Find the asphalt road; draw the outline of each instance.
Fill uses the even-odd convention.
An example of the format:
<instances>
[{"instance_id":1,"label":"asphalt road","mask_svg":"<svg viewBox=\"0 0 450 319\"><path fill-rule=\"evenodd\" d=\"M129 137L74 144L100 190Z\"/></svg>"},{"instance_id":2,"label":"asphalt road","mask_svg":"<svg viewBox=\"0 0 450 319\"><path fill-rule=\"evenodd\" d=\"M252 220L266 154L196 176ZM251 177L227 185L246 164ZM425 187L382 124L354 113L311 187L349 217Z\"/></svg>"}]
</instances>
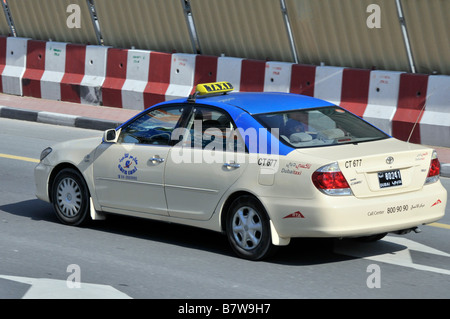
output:
<instances>
[{"instance_id":1,"label":"asphalt road","mask_svg":"<svg viewBox=\"0 0 450 319\"><path fill-rule=\"evenodd\" d=\"M188 227L126 217L114 216L83 228L64 226L58 222L50 205L36 199L33 172L41 150L57 142L81 137L100 136L101 132L60 126L5 119L0 119L0 298L146 298L181 299L178 304L185 305L185 300L210 298L239 299L365 298L450 298L450 207L445 217L433 226L422 226L420 234L411 233L405 236L390 235L378 243L363 244L348 240L332 240L300 239L281 249L274 258L261 262L250 262L235 257L224 235ZM442 178L442 182L450 194L450 179Z\"/></svg>"}]
</instances>

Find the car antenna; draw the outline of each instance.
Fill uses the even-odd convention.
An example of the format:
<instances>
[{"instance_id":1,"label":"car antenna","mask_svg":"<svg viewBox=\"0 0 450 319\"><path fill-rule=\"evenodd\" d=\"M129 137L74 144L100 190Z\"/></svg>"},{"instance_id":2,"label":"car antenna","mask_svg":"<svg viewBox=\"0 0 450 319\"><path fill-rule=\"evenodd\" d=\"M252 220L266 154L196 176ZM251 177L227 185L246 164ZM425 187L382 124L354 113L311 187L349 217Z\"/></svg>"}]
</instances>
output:
<instances>
[{"instance_id":1,"label":"car antenna","mask_svg":"<svg viewBox=\"0 0 450 319\"><path fill-rule=\"evenodd\" d=\"M427 100L430 99L428 98L434 94L434 91L432 94L428 95L425 97L425 101L423 106L420 111L412 128L408 138L407 141L409 143L416 126L418 124L419 120L421 117L427 104Z\"/></svg>"}]
</instances>

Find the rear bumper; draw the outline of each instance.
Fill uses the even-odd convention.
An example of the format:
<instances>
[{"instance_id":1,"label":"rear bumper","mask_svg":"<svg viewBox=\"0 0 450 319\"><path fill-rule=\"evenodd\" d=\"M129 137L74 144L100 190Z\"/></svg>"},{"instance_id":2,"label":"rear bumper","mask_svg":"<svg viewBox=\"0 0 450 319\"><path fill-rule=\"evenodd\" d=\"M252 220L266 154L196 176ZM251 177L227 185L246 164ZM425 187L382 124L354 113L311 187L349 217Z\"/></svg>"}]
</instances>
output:
<instances>
[{"instance_id":1,"label":"rear bumper","mask_svg":"<svg viewBox=\"0 0 450 319\"><path fill-rule=\"evenodd\" d=\"M303 237L352 237L365 236L408 229L421 225L437 221L444 216L447 202L447 192L440 182L425 186L422 190L408 193L379 197L360 199L353 196L332 196L322 195L310 200L265 197L261 199L267 210L279 236L284 238Z\"/></svg>"}]
</instances>

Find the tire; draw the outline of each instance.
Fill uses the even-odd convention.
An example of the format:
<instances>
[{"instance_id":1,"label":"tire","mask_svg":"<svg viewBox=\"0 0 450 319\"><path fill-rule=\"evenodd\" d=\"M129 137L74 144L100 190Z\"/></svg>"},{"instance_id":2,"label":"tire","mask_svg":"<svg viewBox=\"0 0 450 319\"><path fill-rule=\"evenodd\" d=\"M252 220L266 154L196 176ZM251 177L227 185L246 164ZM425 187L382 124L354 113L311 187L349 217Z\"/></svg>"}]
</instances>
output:
<instances>
[{"instance_id":1,"label":"tire","mask_svg":"<svg viewBox=\"0 0 450 319\"><path fill-rule=\"evenodd\" d=\"M52 187L52 200L54 209L57 217L63 224L75 226L79 226L85 224L90 220L89 207L89 192L84 179L77 170L68 168L60 171L55 178Z\"/></svg>"},{"instance_id":2,"label":"tire","mask_svg":"<svg viewBox=\"0 0 450 319\"><path fill-rule=\"evenodd\" d=\"M247 195L240 197L233 201L228 212L226 222L226 233L230 244L235 253L242 258L250 260L261 260L268 257L274 253L277 247L272 244L269 220L268 216L264 208L256 198Z\"/></svg>"}]
</instances>

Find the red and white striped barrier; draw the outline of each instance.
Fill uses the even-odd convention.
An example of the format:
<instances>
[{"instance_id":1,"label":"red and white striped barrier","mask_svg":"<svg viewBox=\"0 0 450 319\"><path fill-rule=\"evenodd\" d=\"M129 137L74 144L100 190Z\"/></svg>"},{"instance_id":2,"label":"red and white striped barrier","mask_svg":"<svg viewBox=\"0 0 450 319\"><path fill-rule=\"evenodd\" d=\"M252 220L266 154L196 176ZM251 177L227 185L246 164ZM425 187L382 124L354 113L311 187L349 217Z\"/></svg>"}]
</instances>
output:
<instances>
[{"instance_id":1,"label":"red and white striped barrier","mask_svg":"<svg viewBox=\"0 0 450 319\"><path fill-rule=\"evenodd\" d=\"M6 65L6 53L7 41L7 37L1 36L0 37L0 74L2 74L4 69ZM3 92L2 80L1 82L0 80L0 92Z\"/></svg>"},{"instance_id":2,"label":"red and white striped barrier","mask_svg":"<svg viewBox=\"0 0 450 319\"><path fill-rule=\"evenodd\" d=\"M41 88L41 97L45 99L56 100L61 100L61 83L63 78L65 74L66 58L66 49L67 43L59 42L46 42L45 65L45 70L40 80Z\"/></svg>"},{"instance_id":3,"label":"red and white striped barrier","mask_svg":"<svg viewBox=\"0 0 450 319\"><path fill-rule=\"evenodd\" d=\"M450 147L450 76L429 76L428 81L426 104L420 123L420 143L428 145L436 145L435 143L439 140L439 146Z\"/></svg>"},{"instance_id":4,"label":"red and white striped barrier","mask_svg":"<svg viewBox=\"0 0 450 319\"><path fill-rule=\"evenodd\" d=\"M172 54L172 59L170 73L170 83L167 90L165 94L166 100L170 100L178 98L182 96L187 97L191 92L194 85L195 63L196 59L196 55L190 54L177 54Z\"/></svg>"},{"instance_id":5,"label":"red and white striped barrier","mask_svg":"<svg viewBox=\"0 0 450 319\"><path fill-rule=\"evenodd\" d=\"M150 65L149 69L148 82L144 90L144 104L146 108L157 103L165 101L165 94L167 90L170 83L170 74L172 54L167 53L155 52L151 52L150 59Z\"/></svg>"},{"instance_id":6,"label":"red and white striped barrier","mask_svg":"<svg viewBox=\"0 0 450 319\"><path fill-rule=\"evenodd\" d=\"M364 113L363 118L392 136L392 120L395 114L397 106L399 86L400 84L400 75L404 72L382 71L371 71L370 76L368 104Z\"/></svg>"},{"instance_id":7,"label":"red and white striped barrier","mask_svg":"<svg viewBox=\"0 0 450 319\"><path fill-rule=\"evenodd\" d=\"M1 92L43 98L137 110L141 110L162 101L186 97L192 93L196 84L219 81L228 81L233 84L235 91L248 92L289 92L311 96L329 101L345 108L397 138L417 143L450 147L450 77L408 73L392 71L376 71L327 66L316 66L228 57L205 56L196 54L170 53L80 45L15 38L0 37L0 56Z\"/></svg>"},{"instance_id":8,"label":"red and white striped barrier","mask_svg":"<svg viewBox=\"0 0 450 319\"><path fill-rule=\"evenodd\" d=\"M22 95L22 77L25 71L26 66L27 50L27 43L28 39L20 38L8 37L6 41L6 51L5 64L4 68L2 72L2 92L4 93L16 95Z\"/></svg>"},{"instance_id":9,"label":"red and white striped barrier","mask_svg":"<svg viewBox=\"0 0 450 319\"><path fill-rule=\"evenodd\" d=\"M80 92L80 84L83 79L84 75L85 64L86 58L86 45L71 44L67 44L65 48L66 52L64 72L63 76L60 82L60 99L64 101L76 103L81 103Z\"/></svg>"},{"instance_id":10,"label":"red and white striped barrier","mask_svg":"<svg viewBox=\"0 0 450 319\"><path fill-rule=\"evenodd\" d=\"M345 68L343 72L342 86L340 106L341 106L359 116L362 117L367 107L368 101L369 88L370 76L370 70L356 69Z\"/></svg>"},{"instance_id":11,"label":"red and white striped barrier","mask_svg":"<svg viewBox=\"0 0 450 319\"><path fill-rule=\"evenodd\" d=\"M102 101L101 89L106 77L106 64L108 47L93 45L87 45L86 49L84 65L84 75L79 85L80 99L80 103L94 105L100 105Z\"/></svg>"},{"instance_id":12,"label":"red and white striped barrier","mask_svg":"<svg viewBox=\"0 0 450 319\"><path fill-rule=\"evenodd\" d=\"M145 109L144 98L144 91L147 85L149 77L150 55L150 51L136 50L128 50L127 55L126 78L121 89L122 101L122 107L128 109L141 110Z\"/></svg>"},{"instance_id":13,"label":"red and white striped barrier","mask_svg":"<svg viewBox=\"0 0 450 319\"><path fill-rule=\"evenodd\" d=\"M276 62L266 62L266 67L264 79L264 92L284 92L288 93L290 89L290 85L292 70L292 63Z\"/></svg>"},{"instance_id":14,"label":"red and white striped barrier","mask_svg":"<svg viewBox=\"0 0 450 319\"><path fill-rule=\"evenodd\" d=\"M242 61L245 60L241 58L225 57L219 57L217 67L217 81L226 81L230 82L233 86L235 91L238 92L240 91L240 87L241 71Z\"/></svg>"},{"instance_id":15,"label":"red and white striped barrier","mask_svg":"<svg viewBox=\"0 0 450 319\"><path fill-rule=\"evenodd\" d=\"M27 44L27 52L26 69L23 76L22 80L23 88L23 95L32 97L41 98L41 90L40 81L45 70L46 42L37 40L29 40Z\"/></svg>"},{"instance_id":16,"label":"red and white striped barrier","mask_svg":"<svg viewBox=\"0 0 450 319\"><path fill-rule=\"evenodd\" d=\"M292 66L292 70L290 82L290 92L292 93L305 95L310 96L314 96L315 83L316 73L316 66L295 64Z\"/></svg>"},{"instance_id":17,"label":"red and white striped barrier","mask_svg":"<svg viewBox=\"0 0 450 319\"><path fill-rule=\"evenodd\" d=\"M112 48L108 50L107 55L106 77L104 82L102 86L102 99L103 105L107 106L114 107L122 108L122 96L121 91L126 79L127 70L128 50Z\"/></svg>"},{"instance_id":18,"label":"red and white striped barrier","mask_svg":"<svg viewBox=\"0 0 450 319\"><path fill-rule=\"evenodd\" d=\"M396 111L392 121L392 135L402 140L414 143L420 143L420 122L423 115L426 100L428 80L429 75L404 73L400 75L399 92Z\"/></svg>"}]
</instances>

